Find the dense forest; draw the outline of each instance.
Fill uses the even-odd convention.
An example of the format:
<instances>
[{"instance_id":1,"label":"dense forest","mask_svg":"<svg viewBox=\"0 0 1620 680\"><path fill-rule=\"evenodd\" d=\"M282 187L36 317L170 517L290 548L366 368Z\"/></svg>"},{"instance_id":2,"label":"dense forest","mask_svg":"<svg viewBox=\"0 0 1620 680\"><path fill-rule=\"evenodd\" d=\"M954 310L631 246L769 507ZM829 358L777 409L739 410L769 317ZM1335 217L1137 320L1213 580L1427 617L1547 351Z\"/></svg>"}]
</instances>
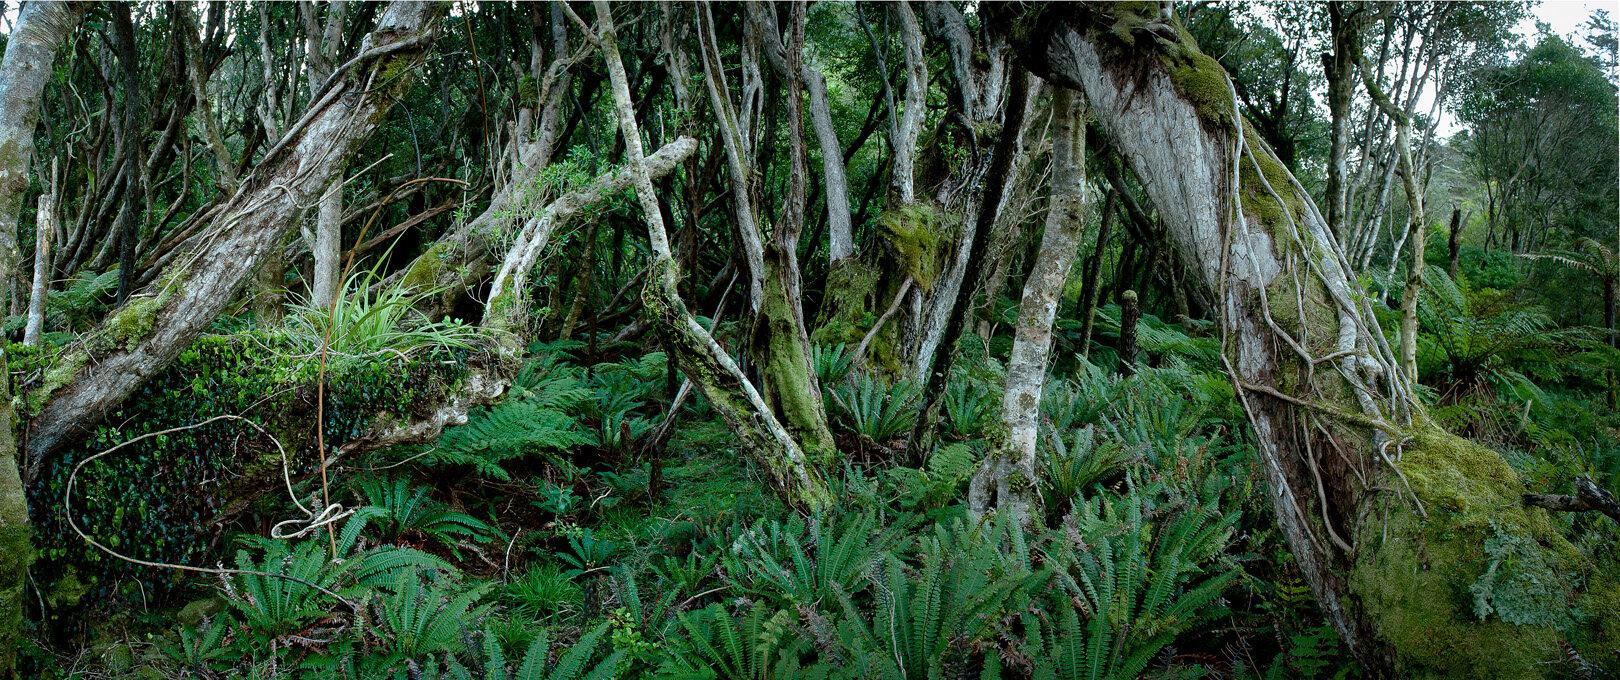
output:
<instances>
[{"instance_id":1,"label":"dense forest","mask_svg":"<svg viewBox=\"0 0 1620 680\"><path fill-rule=\"evenodd\" d=\"M0 678L546 678L1607 678L1620 672L1620 365L1615 319L1620 250L1617 23L1601 8L1562 35L1528 2L453 2L47 2L5 3L0 90L0 598Z\"/></svg>"}]
</instances>

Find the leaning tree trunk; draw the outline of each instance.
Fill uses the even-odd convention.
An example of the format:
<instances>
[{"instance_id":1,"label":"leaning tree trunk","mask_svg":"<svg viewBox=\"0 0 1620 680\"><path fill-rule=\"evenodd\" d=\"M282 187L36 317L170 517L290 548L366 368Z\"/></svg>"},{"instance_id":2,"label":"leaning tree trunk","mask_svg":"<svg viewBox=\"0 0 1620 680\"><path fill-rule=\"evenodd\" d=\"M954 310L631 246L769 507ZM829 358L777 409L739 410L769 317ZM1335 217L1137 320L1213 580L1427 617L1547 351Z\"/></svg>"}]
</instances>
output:
<instances>
[{"instance_id":1,"label":"leaning tree trunk","mask_svg":"<svg viewBox=\"0 0 1620 680\"><path fill-rule=\"evenodd\" d=\"M609 5L605 0L596 0L595 6L601 31L597 38L608 69L617 115L631 161L628 168L647 221L653 259L643 297L647 310L665 329L679 366L727 422L742 444L769 473L775 486L791 502L813 512L824 509L832 503L831 494L815 466L732 359L687 309L678 292L678 271L663 222L662 214L642 154L642 144L624 68L618 52Z\"/></svg>"},{"instance_id":2,"label":"leaning tree trunk","mask_svg":"<svg viewBox=\"0 0 1620 680\"><path fill-rule=\"evenodd\" d=\"M32 466L37 466L48 454L86 432L135 389L166 366L223 311L302 215L303 206L313 203L330 184L338 168L383 121L392 105L412 80L406 74L421 62L435 34L433 26L443 7L434 3L404 2L389 5L372 33L362 42L359 55L332 75L306 112L260 160L257 169L213 215L213 224L192 240L156 282L112 314L97 329L59 354L41 391L49 399L29 424L27 447Z\"/></svg>"},{"instance_id":3,"label":"leaning tree trunk","mask_svg":"<svg viewBox=\"0 0 1620 680\"><path fill-rule=\"evenodd\" d=\"M987 459L972 481L969 500L973 512L981 514L988 510L988 496L994 487L996 509L1027 525L1042 522L1043 514L1039 492L1036 449L1040 406L1052 341L1052 327L1063 289L1074 263L1086 223L1086 205L1084 189L1085 127L1078 96L1062 88L1053 95L1051 195L1040 250L1025 283L1012 347L1007 366L1002 418L1007 431L997 453Z\"/></svg>"},{"instance_id":4,"label":"leaning tree trunk","mask_svg":"<svg viewBox=\"0 0 1620 680\"><path fill-rule=\"evenodd\" d=\"M1551 672L1562 634L1555 624L1569 599L1599 595L1572 590L1580 554L1554 530L1543 509L1523 506L1517 475L1498 453L1444 432L1422 413L1330 228L1307 193L1241 117L1229 78L1160 4L1049 5L1029 12L992 7L990 19L1018 38L1032 67L1055 84L1080 90L1105 132L1143 181L1186 264L1216 295L1224 361L1250 422L1278 526L1323 611L1355 656L1376 675L1537 676ZM1516 578L1521 587L1554 589L1538 610L1514 612L1514 623L1492 613L1489 587ZM1490 571L1493 561L1520 564L1532 582Z\"/></svg>"}]
</instances>

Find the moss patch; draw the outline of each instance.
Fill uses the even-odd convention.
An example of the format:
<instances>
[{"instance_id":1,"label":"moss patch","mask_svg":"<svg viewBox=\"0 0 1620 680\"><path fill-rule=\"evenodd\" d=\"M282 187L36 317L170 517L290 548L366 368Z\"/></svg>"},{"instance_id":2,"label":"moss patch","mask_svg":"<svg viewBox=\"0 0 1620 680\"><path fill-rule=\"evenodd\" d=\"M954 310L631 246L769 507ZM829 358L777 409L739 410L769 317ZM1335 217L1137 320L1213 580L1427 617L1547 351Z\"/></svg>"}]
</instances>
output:
<instances>
[{"instance_id":1,"label":"moss patch","mask_svg":"<svg viewBox=\"0 0 1620 680\"><path fill-rule=\"evenodd\" d=\"M951 242L955 232L953 224L946 215L933 206L924 204L912 204L885 212L878 220L878 224L884 231L906 271L923 290L930 290L939 273L944 245Z\"/></svg>"},{"instance_id":2,"label":"moss patch","mask_svg":"<svg viewBox=\"0 0 1620 680\"><path fill-rule=\"evenodd\" d=\"M1533 620L1534 616L1509 614L1480 607L1481 584L1488 586L1494 570L1516 569L1529 574L1530 565L1566 579L1581 566L1581 554L1553 530L1546 511L1521 505L1522 490L1517 474L1498 453L1430 426L1414 427L1399 465L1429 516L1419 516L1399 479L1388 481L1400 487L1400 493L1385 495L1384 506L1360 528L1361 555L1351 574L1350 590L1397 661L1400 677L1539 678L1551 673L1563 634L1556 625L1509 622Z\"/></svg>"}]
</instances>

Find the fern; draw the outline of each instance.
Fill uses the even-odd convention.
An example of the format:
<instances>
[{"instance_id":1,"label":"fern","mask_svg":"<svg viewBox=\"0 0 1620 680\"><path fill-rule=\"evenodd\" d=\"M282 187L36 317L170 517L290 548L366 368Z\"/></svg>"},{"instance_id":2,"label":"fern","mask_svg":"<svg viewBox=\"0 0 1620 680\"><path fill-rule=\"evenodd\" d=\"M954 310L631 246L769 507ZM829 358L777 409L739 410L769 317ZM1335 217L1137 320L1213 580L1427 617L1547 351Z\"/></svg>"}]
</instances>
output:
<instances>
[{"instance_id":1,"label":"fern","mask_svg":"<svg viewBox=\"0 0 1620 680\"><path fill-rule=\"evenodd\" d=\"M393 480L362 478L355 485L370 504L357 510L354 517L375 527L384 542L397 542L411 535L418 535L435 540L446 545L454 545L460 536L476 541L490 541L499 534L498 530L484 522L429 499L427 487L413 487L404 479Z\"/></svg>"},{"instance_id":2,"label":"fern","mask_svg":"<svg viewBox=\"0 0 1620 680\"><path fill-rule=\"evenodd\" d=\"M798 665L791 662L805 643L788 627L794 617L790 610L775 610L761 603L755 603L739 617L733 617L716 603L695 612L676 614L683 634L677 638L679 647L661 672L664 677L717 678L729 680L759 680L769 678L800 678Z\"/></svg>"},{"instance_id":3,"label":"fern","mask_svg":"<svg viewBox=\"0 0 1620 680\"><path fill-rule=\"evenodd\" d=\"M889 475L901 492L898 502L900 507L910 510L926 510L944 507L958 497L960 488L969 481L977 469L981 458L975 447L967 443L956 443L937 450L929 457L925 469L915 469L902 467L889 470Z\"/></svg>"},{"instance_id":4,"label":"fern","mask_svg":"<svg viewBox=\"0 0 1620 680\"><path fill-rule=\"evenodd\" d=\"M1237 517L1202 506L1160 508L1154 522L1146 521L1161 486L1157 483L1147 489L1134 489L1123 498L1109 499L1101 496L1075 505L1071 550L1056 553L1073 555L1073 563L1062 571L1062 579L1080 611L1070 613L1067 601L1058 600L1055 629L1045 639L1050 660L1036 675L1047 678L1137 678L1156 654L1180 634L1210 617L1209 605L1239 573L1233 569L1209 569L1228 542Z\"/></svg>"},{"instance_id":5,"label":"fern","mask_svg":"<svg viewBox=\"0 0 1620 680\"><path fill-rule=\"evenodd\" d=\"M847 427L876 443L886 443L911 430L916 418L916 400L921 396L919 387L908 381L902 380L889 387L867 374L862 374L830 390L835 397L830 401L838 407L837 412Z\"/></svg>"},{"instance_id":6,"label":"fern","mask_svg":"<svg viewBox=\"0 0 1620 680\"><path fill-rule=\"evenodd\" d=\"M536 453L550 454L591 443L592 437L568 411L593 395L592 391L581 386L577 379L563 371L550 371L526 366L505 401L491 408L470 412L467 425L446 430L433 451L423 458L431 465L470 465L479 473L505 482L512 477L500 464L505 461Z\"/></svg>"}]
</instances>

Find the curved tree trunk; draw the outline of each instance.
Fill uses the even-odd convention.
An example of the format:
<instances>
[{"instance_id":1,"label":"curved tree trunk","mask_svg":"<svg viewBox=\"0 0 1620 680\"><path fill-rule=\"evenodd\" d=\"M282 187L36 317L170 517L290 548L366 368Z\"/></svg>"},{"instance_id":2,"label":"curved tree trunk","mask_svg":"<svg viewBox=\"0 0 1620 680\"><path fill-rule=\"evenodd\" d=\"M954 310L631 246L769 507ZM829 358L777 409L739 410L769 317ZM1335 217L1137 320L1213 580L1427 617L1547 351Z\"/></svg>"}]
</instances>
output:
<instances>
[{"instance_id":1,"label":"curved tree trunk","mask_svg":"<svg viewBox=\"0 0 1620 680\"><path fill-rule=\"evenodd\" d=\"M1517 475L1498 453L1446 433L1428 421L1410 390L1332 231L1306 192L1240 116L1229 78L1177 23L1166 5L1085 4L1049 6L1036 11L992 10L995 20L1021 39L1032 68L1055 84L1081 91L1101 126L1151 195L1185 264L1216 294L1224 360L1251 423L1279 528L1324 613L1357 658L1376 675L1469 675L1536 676L1547 674L1561 634L1554 626L1508 623L1494 616L1482 617L1466 596L1491 562L1480 547L1490 536L1507 536L1526 546L1513 558L1573 576L1572 546L1553 530L1543 510L1522 505Z\"/></svg>"},{"instance_id":2,"label":"curved tree trunk","mask_svg":"<svg viewBox=\"0 0 1620 680\"><path fill-rule=\"evenodd\" d=\"M59 355L52 373L71 377L41 386L48 400L29 425L28 452L33 465L95 424L135 389L169 363L220 314L302 215L302 206L310 204L329 186L340 166L380 123L411 79L389 77L419 64L435 34L433 26L443 7L432 3L403 2L389 5L352 64L329 85L303 115L262 158L254 174L244 180L235 195L216 212L214 222L187 245L158 281L110 315L95 332Z\"/></svg>"},{"instance_id":3,"label":"curved tree trunk","mask_svg":"<svg viewBox=\"0 0 1620 680\"><path fill-rule=\"evenodd\" d=\"M0 296L9 297L12 286L20 286L17 224L24 196L29 186L29 170L34 152L34 135L42 92L51 75L56 52L76 23L82 7L63 2L38 2L23 5L7 43L4 58L0 66ZM15 651L23 620L23 598L27 571L34 558L25 488L18 465L14 410L8 376L0 376L0 677L11 677L15 671ZM41 196L42 212L48 205L48 198ZM42 234L50 232L50 224L42 223ZM30 324L36 340L39 332ZM6 358L0 346L0 360Z\"/></svg>"},{"instance_id":4,"label":"curved tree trunk","mask_svg":"<svg viewBox=\"0 0 1620 680\"><path fill-rule=\"evenodd\" d=\"M0 66L0 299L9 299L11 287L19 284L19 253L17 227L24 196L29 186L29 173L34 154L34 135L42 93L52 74L52 67L57 51L77 22L83 6L77 3L42 1L25 4L8 39L3 62Z\"/></svg>"},{"instance_id":5,"label":"curved tree trunk","mask_svg":"<svg viewBox=\"0 0 1620 680\"><path fill-rule=\"evenodd\" d=\"M616 44L610 7L605 0L596 0L597 17L602 27L598 40L609 72L617 116L631 162L628 168L646 219L653 258L643 298L648 311L664 326L681 369L736 432L742 444L769 473L774 484L792 502L810 510L822 510L832 503L831 494L812 461L773 413L763 398L730 357L688 310L678 294L678 272L658 203L641 151L642 145L626 77Z\"/></svg>"}]
</instances>

